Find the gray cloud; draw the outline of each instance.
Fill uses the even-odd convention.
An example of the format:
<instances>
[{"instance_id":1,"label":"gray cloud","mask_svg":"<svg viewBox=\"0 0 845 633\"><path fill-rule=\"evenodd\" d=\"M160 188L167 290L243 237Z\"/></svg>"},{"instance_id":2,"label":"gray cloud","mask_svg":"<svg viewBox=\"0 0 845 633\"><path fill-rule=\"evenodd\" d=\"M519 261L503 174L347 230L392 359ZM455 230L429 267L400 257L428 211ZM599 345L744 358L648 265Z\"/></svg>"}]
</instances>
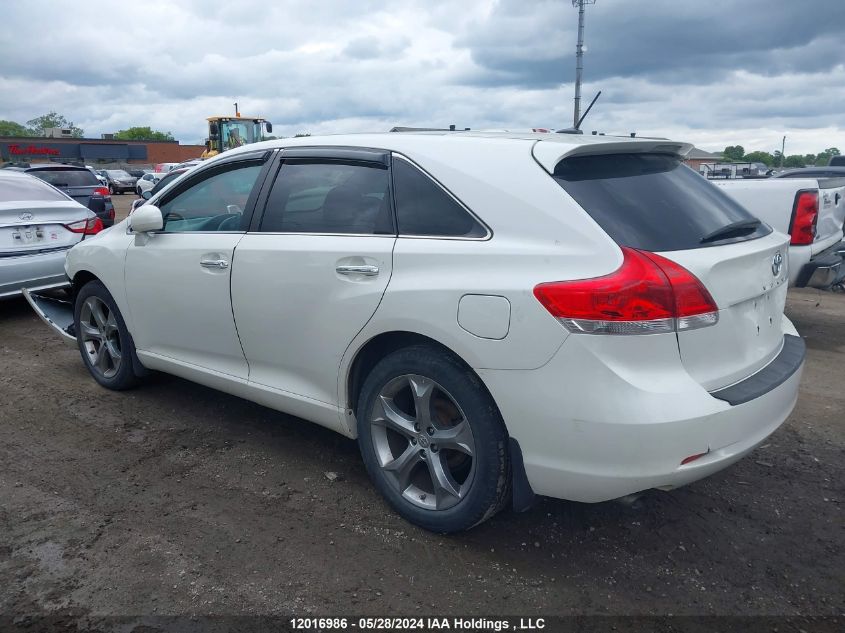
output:
<instances>
[{"instance_id":1,"label":"gray cloud","mask_svg":"<svg viewBox=\"0 0 845 633\"><path fill-rule=\"evenodd\" d=\"M35 0L7 5L0 29L0 49L7 51L0 72L0 118L23 121L55 108L94 136L138 124L171 131L186 143L203 139L206 116L230 111L235 100L243 112L269 117L278 134L384 130L395 124L508 128L557 127L570 124L577 12L568 0L464 0L460 4L420 0L288 1L160 0L78 3L71 12L55 0ZM845 1L817 0L811 3L749 0L668 1L599 0L588 8L585 97L601 89L604 95L585 125L590 129L674 136L715 149L736 143L767 150L784 132L792 135L795 151L814 151L837 144L845 150L845 53L840 32L845 20ZM68 23L55 29L42 17L58 10Z\"/></svg>"}]
</instances>

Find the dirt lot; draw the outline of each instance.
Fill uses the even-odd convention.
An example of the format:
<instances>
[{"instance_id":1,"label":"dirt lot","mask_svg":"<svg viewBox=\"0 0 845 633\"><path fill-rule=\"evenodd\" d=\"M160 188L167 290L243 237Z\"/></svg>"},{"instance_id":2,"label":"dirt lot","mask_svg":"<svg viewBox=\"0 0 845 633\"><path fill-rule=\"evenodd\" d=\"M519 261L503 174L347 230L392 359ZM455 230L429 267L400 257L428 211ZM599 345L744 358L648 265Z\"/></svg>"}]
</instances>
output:
<instances>
[{"instance_id":1,"label":"dirt lot","mask_svg":"<svg viewBox=\"0 0 845 633\"><path fill-rule=\"evenodd\" d=\"M21 301L0 303L0 615L66 612L79 616L177 614L567 614L662 614L833 615L845 612L844 502L845 498L845 391L845 295L802 290L791 293L787 311L807 340L809 352L798 405L790 420L750 457L719 475L671 493L650 492L633 507L615 503L589 505L544 499L526 514L504 513L467 534L439 537L411 527L392 513L370 486L354 442L282 414L172 377L158 376L134 392L114 393L101 389L88 377L77 352L60 345ZM122 209L135 197L115 196ZM327 470L340 474L335 482L325 477Z\"/></svg>"}]
</instances>

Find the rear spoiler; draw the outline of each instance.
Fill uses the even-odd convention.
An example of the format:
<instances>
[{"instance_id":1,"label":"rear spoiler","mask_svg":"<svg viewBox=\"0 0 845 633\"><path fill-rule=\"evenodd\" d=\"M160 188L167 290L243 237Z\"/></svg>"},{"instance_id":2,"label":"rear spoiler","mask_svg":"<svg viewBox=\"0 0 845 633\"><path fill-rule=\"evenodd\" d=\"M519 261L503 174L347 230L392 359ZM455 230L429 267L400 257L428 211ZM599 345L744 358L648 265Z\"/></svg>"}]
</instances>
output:
<instances>
[{"instance_id":1,"label":"rear spoiler","mask_svg":"<svg viewBox=\"0 0 845 633\"><path fill-rule=\"evenodd\" d=\"M570 156L639 153L652 153L671 154L683 158L692 150L693 145L687 143L673 142L662 139L651 140L645 139L629 140L624 140L595 143L587 143L575 145L568 143L552 141L539 141L532 147L532 153L535 159L548 173L552 174L557 164L562 160Z\"/></svg>"}]
</instances>

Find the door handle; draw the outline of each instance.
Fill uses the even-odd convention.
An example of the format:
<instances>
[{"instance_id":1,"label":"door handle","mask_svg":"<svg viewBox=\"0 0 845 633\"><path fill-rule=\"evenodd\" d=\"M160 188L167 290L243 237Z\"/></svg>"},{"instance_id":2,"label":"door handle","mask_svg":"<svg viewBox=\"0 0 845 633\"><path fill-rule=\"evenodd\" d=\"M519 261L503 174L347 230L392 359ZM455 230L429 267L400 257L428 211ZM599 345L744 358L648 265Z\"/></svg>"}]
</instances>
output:
<instances>
[{"instance_id":1,"label":"door handle","mask_svg":"<svg viewBox=\"0 0 845 633\"><path fill-rule=\"evenodd\" d=\"M200 265L205 268L222 270L228 268L229 264L226 260L220 259L204 259L200 261Z\"/></svg>"},{"instance_id":2,"label":"door handle","mask_svg":"<svg viewBox=\"0 0 845 633\"><path fill-rule=\"evenodd\" d=\"M357 274L365 276L377 276L379 273L379 267L372 265L340 265L336 267L336 271L338 274L349 275Z\"/></svg>"}]
</instances>

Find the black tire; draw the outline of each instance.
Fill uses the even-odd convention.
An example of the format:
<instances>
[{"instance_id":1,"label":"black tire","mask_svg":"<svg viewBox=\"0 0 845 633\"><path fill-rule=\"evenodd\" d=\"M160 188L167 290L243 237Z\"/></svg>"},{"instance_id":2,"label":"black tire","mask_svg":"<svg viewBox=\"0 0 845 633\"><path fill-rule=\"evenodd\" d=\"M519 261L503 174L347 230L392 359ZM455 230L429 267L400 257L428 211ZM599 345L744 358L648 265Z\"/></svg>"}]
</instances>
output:
<instances>
[{"instance_id":1,"label":"black tire","mask_svg":"<svg viewBox=\"0 0 845 633\"><path fill-rule=\"evenodd\" d=\"M394 509L408 521L433 532L450 533L468 529L491 517L503 508L509 498L511 477L506 428L496 405L479 378L456 357L434 346L415 345L390 353L374 367L362 385L357 412L359 445L366 468L376 487ZM467 489L456 502L454 496L444 495L453 505L443 508L419 507L424 501L416 501L416 493L423 492L425 488L408 487L388 475L382 463L397 458L396 453L413 452L415 448L425 445L427 449L418 451L422 455L429 450L437 450L433 442L438 436L426 438L424 432L407 440L400 434L393 435L394 429L375 420L383 419L380 396L409 377L433 382L438 397L455 406L451 409L457 415L450 424L469 423L474 456L470 458L456 451L439 450L439 459L445 460L447 471L454 456L471 462L470 473L460 487ZM427 452L428 460L419 461L423 480L427 476L434 482L432 454ZM386 434L399 439L397 449L388 449L389 455L384 455ZM427 503L440 506L436 486ZM434 404L430 404L429 411L434 411L432 421L440 414ZM397 392L394 404L398 404L401 394ZM418 481L421 472L412 470ZM426 494L419 494L419 499L425 499ZM385 434L384 428L388 428L392 433Z\"/></svg>"},{"instance_id":2,"label":"black tire","mask_svg":"<svg viewBox=\"0 0 845 633\"><path fill-rule=\"evenodd\" d=\"M138 384L139 378L134 369L139 364L135 352L134 344L114 299L102 283L97 280L92 280L83 286L77 294L74 309L74 324L79 349L84 363L94 379L103 387L113 390L126 390ZM108 335L107 356L115 350L121 353L119 362L101 368L94 363L92 356L101 357L91 350L98 349L96 336L87 341L85 332L97 327L95 318L88 318L91 309L86 309L86 303L91 298L93 303L99 302L105 306L104 313L108 321L114 320ZM102 330L100 332L100 346L103 346Z\"/></svg>"}]
</instances>

